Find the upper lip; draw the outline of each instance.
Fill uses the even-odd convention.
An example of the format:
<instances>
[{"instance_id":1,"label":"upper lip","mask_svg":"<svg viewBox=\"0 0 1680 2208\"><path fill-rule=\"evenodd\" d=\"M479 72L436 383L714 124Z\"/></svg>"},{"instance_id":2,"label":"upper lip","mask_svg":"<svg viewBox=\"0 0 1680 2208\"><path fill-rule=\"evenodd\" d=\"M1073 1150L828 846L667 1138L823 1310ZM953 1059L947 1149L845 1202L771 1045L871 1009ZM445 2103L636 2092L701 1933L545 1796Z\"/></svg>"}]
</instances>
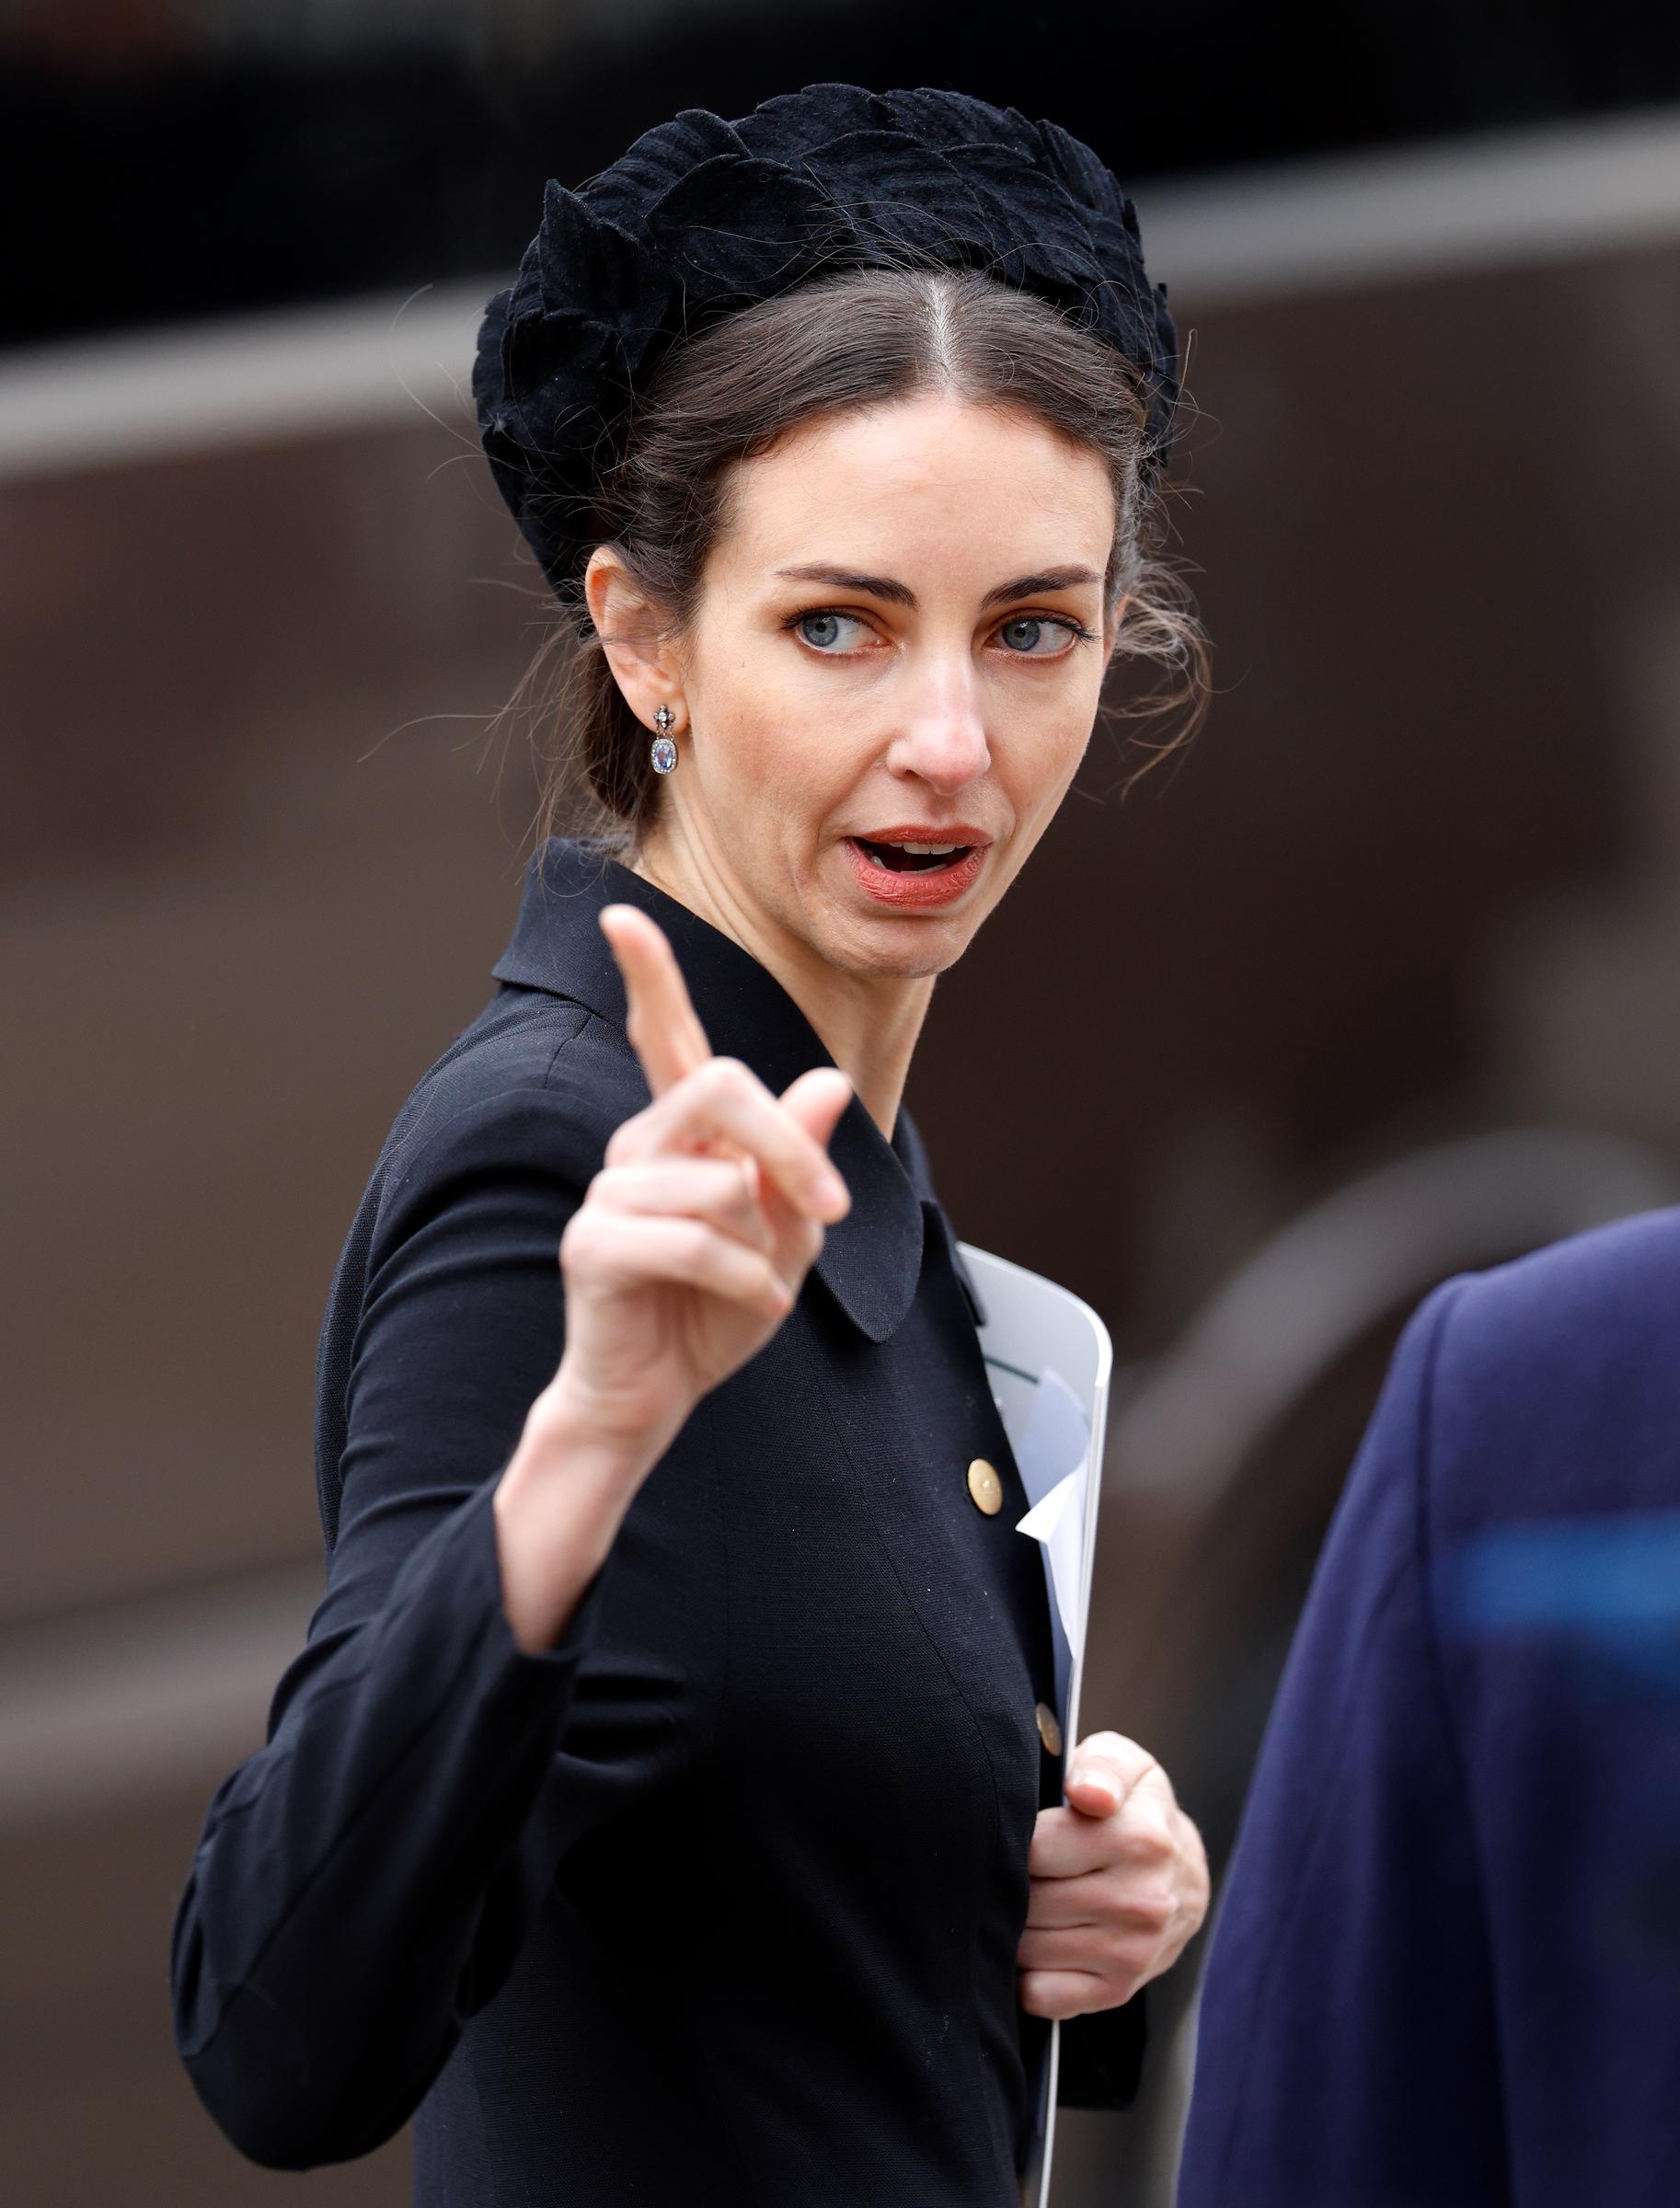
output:
<instances>
[{"instance_id":1,"label":"upper lip","mask_svg":"<svg viewBox=\"0 0 1680 2208\"><path fill-rule=\"evenodd\" d=\"M900 824L862 832L854 832L857 840L878 842L943 844L972 845L987 845L993 838L984 831L965 822L939 824Z\"/></svg>"}]
</instances>

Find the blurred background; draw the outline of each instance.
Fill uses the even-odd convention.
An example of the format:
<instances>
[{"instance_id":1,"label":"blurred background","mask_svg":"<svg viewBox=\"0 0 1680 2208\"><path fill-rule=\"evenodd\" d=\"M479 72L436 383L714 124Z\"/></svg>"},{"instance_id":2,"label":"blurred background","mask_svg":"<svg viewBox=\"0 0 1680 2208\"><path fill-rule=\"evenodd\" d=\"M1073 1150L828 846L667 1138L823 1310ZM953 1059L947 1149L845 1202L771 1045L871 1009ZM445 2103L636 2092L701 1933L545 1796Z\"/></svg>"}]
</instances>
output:
<instances>
[{"instance_id":1,"label":"blurred background","mask_svg":"<svg viewBox=\"0 0 1680 2208\"><path fill-rule=\"evenodd\" d=\"M1400 1322L1433 1282L1680 1191L1680 28L1633 0L1150 8L764 0L16 0L0 13L0 158L9 166L0 385L0 940L6 990L4 1535L0 1562L0 2195L22 2204L406 2201L407 2142L353 2167L288 2179L245 2166L202 2116L172 2052L165 1962L170 1917L211 1789L251 1749L320 1582L311 1455L315 1345L332 1266L381 1141L410 1086L485 1001L515 912L535 799L524 740L501 708L543 633L541 589L479 457L466 392L476 320L536 224L545 177L576 184L684 105L731 114L812 79L955 86L1056 119L1096 145L1137 196L1152 274L1168 281L1200 416L1185 438L1178 533L1215 642L1219 696L1195 749L1121 795L1137 753L1101 731L1043 853L937 996L909 1092L959 1234L1070 1283L1105 1315L1119 1355L1086 1719L1147 1741L1222 1860L1306 1574ZM1066 2118L1058 2206L1168 2201L1201 1942L1153 1998L1151 2083L1134 2112ZM977 1064L972 1040L1005 1001L1012 1047Z\"/></svg>"}]
</instances>

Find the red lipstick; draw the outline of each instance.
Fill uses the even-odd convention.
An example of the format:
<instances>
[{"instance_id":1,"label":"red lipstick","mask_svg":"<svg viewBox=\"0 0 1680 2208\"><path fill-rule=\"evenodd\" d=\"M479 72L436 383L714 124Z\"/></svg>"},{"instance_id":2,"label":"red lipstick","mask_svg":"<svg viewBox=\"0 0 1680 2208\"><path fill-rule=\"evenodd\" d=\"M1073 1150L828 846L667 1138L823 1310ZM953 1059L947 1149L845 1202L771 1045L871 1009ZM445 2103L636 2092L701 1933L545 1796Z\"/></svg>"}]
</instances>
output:
<instances>
[{"instance_id":1,"label":"red lipstick","mask_svg":"<svg viewBox=\"0 0 1680 2208\"><path fill-rule=\"evenodd\" d=\"M951 904L972 888L984 868L989 836L965 823L939 825L900 824L865 837L846 837L845 847L859 889L877 905L903 913ZM962 846L941 863L897 867L871 854L870 845L900 845L907 844L938 844Z\"/></svg>"}]
</instances>

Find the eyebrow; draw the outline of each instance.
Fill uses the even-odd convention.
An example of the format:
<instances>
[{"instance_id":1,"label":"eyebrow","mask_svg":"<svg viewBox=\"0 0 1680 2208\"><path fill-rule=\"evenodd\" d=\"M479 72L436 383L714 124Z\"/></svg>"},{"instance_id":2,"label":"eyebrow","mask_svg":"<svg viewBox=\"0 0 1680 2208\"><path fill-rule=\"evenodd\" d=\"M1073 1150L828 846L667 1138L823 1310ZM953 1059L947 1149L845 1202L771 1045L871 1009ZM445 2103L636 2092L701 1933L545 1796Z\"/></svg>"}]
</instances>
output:
<instances>
[{"instance_id":1,"label":"eyebrow","mask_svg":"<svg viewBox=\"0 0 1680 2208\"><path fill-rule=\"evenodd\" d=\"M867 594L914 610L918 603L914 592L906 584L891 578L870 575L821 563L805 563L775 570L786 579L817 581ZM983 610L1022 598L1069 589L1079 585L1102 583L1103 577L1085 565L1069 564L1020 577L989 590L982 600Z\"/></svg>"}]
</instances>

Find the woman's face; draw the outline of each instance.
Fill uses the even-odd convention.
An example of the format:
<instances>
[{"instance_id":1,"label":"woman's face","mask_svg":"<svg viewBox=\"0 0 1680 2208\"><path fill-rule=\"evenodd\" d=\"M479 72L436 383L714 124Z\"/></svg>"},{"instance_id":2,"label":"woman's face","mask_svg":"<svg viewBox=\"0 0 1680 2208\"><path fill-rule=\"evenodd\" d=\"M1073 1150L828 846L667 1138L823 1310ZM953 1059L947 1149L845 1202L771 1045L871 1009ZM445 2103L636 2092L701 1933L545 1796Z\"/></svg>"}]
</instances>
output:
<instances>
[{"instance_id":1,"label":"woman's face","mask_svg":"<svg viewBox=\"0 0 1680 2208\"><path fill-rule=\"evenodd\" d=\"M729 521L705 568L697 615L679 650L679 766L661 790L662 816L645 848L653 866L668 851L752 942L777 930L853 975L928 976L953 963L1004 893L1054 815L1087 745L1112 637L1103 623L1103 579L1116 520L1103 461L1023 414L1003 413L936 394L813 422L736 470ZM961 845L948 857L880 848L908 842Z\"/></svg>"}]
</instances>

